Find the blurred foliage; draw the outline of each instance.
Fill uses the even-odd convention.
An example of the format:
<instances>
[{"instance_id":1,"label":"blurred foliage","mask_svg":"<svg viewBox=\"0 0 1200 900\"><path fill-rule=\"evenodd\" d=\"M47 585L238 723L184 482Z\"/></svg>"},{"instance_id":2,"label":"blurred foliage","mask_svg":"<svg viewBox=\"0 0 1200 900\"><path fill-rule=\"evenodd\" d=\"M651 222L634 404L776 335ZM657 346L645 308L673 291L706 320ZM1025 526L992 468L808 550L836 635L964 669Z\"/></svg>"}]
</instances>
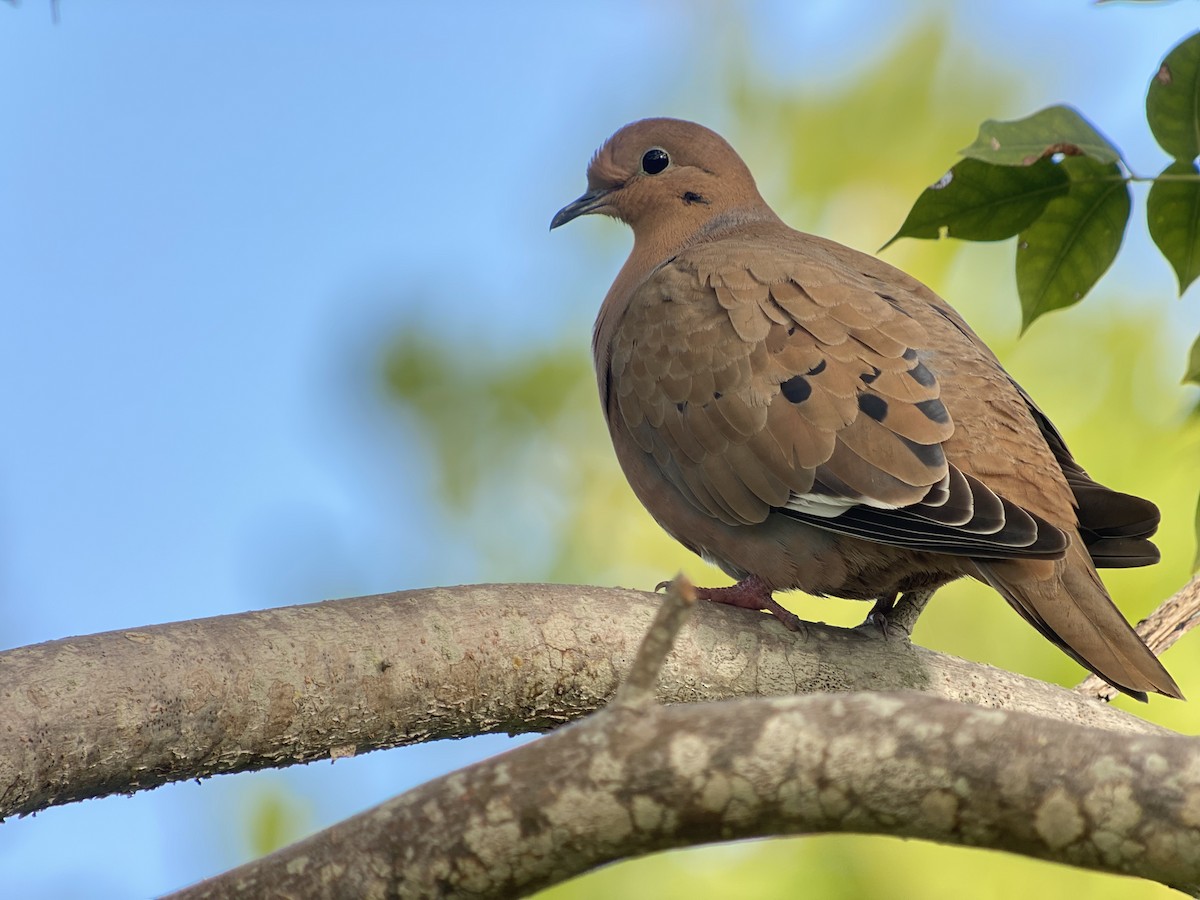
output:
<instances>
[{"instance_id":1,"label":"blurred foliage","mask_svg":"<svg viewBox=\"0 0 1200 900\"><path fill-rule=\"evenodd\" d=\"M739 131L729 136L742 153L778 213L794 227L819 232L856 247L879 247L902 219L914 193L927 185L947 147L963 146L987 110L1000 106L1016 84L1015 73L1002 73L964 47L952 45L936 18L899 37L890 48L873 48L877 54L860 75L835 87L776 82L757 68L753 56L728 60L729 101ZM958 247L931 252L925 244L898 247L891 258L904 269L919 263L925 278L936 282L953 262ZM736 32L736 23L721 23L723 28Z\"/></svg>"},{"instance_id":2,"label":"blurred foliage","mask_svg":"<svg viewBox=\"0 0 1200 900\"><path fill-rule=\"evenodd\" d=\"M826 835L807 838L782 838L684 850L610 866L536 895L541 900L606 900L615 896L661 900L691 900L717 898L856 900L871 898L937 900L1006 900L1035 892L1047 896L1083 896L1089 900L1144 900L1178 898L1172 889L1128 878L1087 872L990 851L938 846L921 841L858 835Z\"/></svg>"},{"instance_id":3,"label":"blurred foliage","mask_svg":"<svg viewBox=\"0 0 1200 900\"><path fill-rule=\"evenodd\" d=\"M724 583L728 580L666 537L635 500L618 469L601 417L590 358L581 335L564 336L561 344L462 355L459 343L415 326L396 336L385 358L385 383L398 411L437 459L440 495L454 514L455 542L471 542L485 559L489 577L628 585L645 588L685 567L697 583ZM858 246L879 246L905 214L908 200L951 148L961 146L1017 77L982 64L931 23L901 38L878 61L833 92L808 93L802 85L775 85L746 58L728 59L733 141L763 181L764 192L791 224ZM1184 419L1185 393L1162 364L1165 328L1155 314L1084 309L1045 319L1017 345L1013 333L1011 279L996 248L971 248L969 261L960 259L961 245L913 243L888 250L888 258L950 296L1059 425L1079 458L1100 481L1155 499L1163 509L1162 565L1105 575L1131 619L1147 613L1188 577L1195 467L1179 463L1200 456L1200 422ZM673 853L608 868L545 893L554 898L735 896L758 897L809 895L828 898L1008 896L1036 882L1041 892L1129 898L1165 896L1164 888L997 854L878 838L832 836L750 843ZM961 582L941 591L917 629L922 644L1067 685L1085 673L1021 622L990 589ZM793 595L784 599L805 618L854 625L866 614L865 604ZM1173 728L1195 731L1194 715L1182 704L1156 702L1138 711ZM1200 666L1188 639L1165 660L1182 685L1200 684ZM580 284L566 288L596 307L607 285ZM537 545L540 563L515 573L513 560L529 560L531 545Z\"/></svg>"},{"instance_id":4,"label":"blurred foliage","mask_svg":"<svg viewBox=\"0 0 1200 900\"><path fill-rule=\"evenodd\" d=\"M298 840L311 832L313 823L312 810L299 795L281 783L274 786L258 787L243 799L244 813L237 818L244 830L244 845L253 857L260 857Z\"/></svg>"},{"instance_id":5,"label":"blurred foliage","mask_svg":"<svg viewBox=\"0 0 1200 900\"><path fill-rule=\"evenodd\" d=\"M991 851L944 847L920 841L876 836L834 835L775 839L684 850L610 866L535 895L541 900L607 900L614 897L696 900L731 897L743 900L790 900L813 897L819 900L854 900L912 898L924 900L1007 900L1034 892L1044 896L1076 896L1096 900L1154 900L1180 896L1167 888L1128 878L1081 871L1053 864L1034 862Z\"/></svg>"},{"instance_id":6,"label":"blurred foliage","mask_svg":"<svg viewBox=\"0 0 1200 900\"><path fill-rule=\"evenodd\" d=\"M445 500L458 510L464 509L479 488L481 479L495 476L495 460L511 458L526 445L530 434L543 435L576 406L581 386L591 376L587 360L572 347L553 347L515 361L473 357L465 359L450 347L432 342L416 328L403 330L385 358L384 376L389 394L403 401L416 413L439 449L439 485Z\"/></svg>"}]
</instances>

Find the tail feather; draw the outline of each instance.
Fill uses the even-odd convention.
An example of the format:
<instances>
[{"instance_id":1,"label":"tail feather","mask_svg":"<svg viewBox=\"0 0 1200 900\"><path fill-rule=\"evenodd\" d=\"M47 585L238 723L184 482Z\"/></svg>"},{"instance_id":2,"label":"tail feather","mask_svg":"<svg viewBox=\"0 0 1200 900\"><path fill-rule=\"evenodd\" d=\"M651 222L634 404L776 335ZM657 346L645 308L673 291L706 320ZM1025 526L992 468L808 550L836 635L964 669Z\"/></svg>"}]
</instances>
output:
<instances>
[{"instance_id":1,"label":"tail feather","mask_svg":"<svg viewBox=\"0 0 1200 900\"><path fill-rule=\"evenodd\" d=\"M1148 691L1183 700L1178 685L1125 619L1109 597L1080 539L1074 536L1065 557L1056 561L995 561L975 560L980 578L1000 592L1015 610L1048 639L1085 667L1116 688L1144 702Z\"/></svg>"}]
</instances>

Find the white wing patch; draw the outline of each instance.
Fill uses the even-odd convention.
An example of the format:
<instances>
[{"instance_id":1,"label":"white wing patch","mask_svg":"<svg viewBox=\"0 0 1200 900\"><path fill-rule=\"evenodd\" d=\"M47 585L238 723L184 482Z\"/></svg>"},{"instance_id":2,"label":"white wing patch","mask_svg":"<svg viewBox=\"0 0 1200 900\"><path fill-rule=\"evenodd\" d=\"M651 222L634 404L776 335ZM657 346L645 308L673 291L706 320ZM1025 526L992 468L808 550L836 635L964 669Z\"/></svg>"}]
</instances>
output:
<instances>
[{"instance_id":1,"label":"white wing patch","mask_svg":"<svg viewBox=\"0 0 1200 900\"><path fill-rule=\"evenodd\" d=\"M881 509L898 509L898 506L863 497L848 497L811 493L801 494L792 493L784 508L823 518L836 518L851 508L864 505Z\"/></svg>"}]
</instances>

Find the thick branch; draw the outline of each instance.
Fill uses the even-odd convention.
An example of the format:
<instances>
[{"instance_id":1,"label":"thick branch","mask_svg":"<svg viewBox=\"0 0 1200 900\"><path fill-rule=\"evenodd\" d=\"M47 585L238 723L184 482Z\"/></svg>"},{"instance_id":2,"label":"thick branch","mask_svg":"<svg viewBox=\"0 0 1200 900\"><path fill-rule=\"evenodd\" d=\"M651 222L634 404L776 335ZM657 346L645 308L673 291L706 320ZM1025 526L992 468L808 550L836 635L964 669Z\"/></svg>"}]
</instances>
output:
<instances>
[{"instance_id":1,"label":"thick branch","mask_svg":"<svg viewBox=\"0 0 1200 900\"><path fill-rule=\"evenodd\" d=\"M60 640L3 652L0 661L0 815L25 814L53 805L220 773L281 766L404 744L482 733L545 731L597 709L611 699L661 598L627 590L541 585L487 585L432 589L283 608ZM1025 711L1117 731L1162 731L1151 724L1054 686L868 633L811 625L806 639L788 632L771 617L702 603L680 634L657 693L663 703L812 692L911 689L984 706Z\"/></svg>"},{"instance_id":2,"label":"thick branch","mask_svg":"<svg viewBox=\"0 0 1200 900\"><path fill-rule=\"evenodd\" d=\"M524 894L615 860L680 846L768 835L826 832L886 833L960 845L989 847L1089 868L1146 877L1195 894L1200 888L1200 741L1178 736L1113 734L1020 713L987 710L910 693L831 695L605 711L535 742L429 783L297 844L175 895L188 900L263 895L505 898Z\"/></svg>"}]
</instances>

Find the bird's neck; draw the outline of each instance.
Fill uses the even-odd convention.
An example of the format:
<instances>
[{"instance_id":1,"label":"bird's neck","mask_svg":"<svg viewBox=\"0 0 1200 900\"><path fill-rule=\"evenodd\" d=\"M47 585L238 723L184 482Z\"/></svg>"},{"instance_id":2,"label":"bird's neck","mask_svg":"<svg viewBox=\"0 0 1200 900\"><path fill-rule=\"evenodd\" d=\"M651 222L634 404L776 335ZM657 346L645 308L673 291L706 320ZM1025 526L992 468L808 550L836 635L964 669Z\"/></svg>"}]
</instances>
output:
<instances>
[{"instance_id":1,"label":"bird's neck","mask_svg":"<svg viewBox=\"0 0 1200 900\"><path fill-rule=\"evenodd\" d=\"M635 229L634 247L603 301L593 330L593 354L602 402L608 404L607 383L612 340L630 302L640 285L658 270L688 248L720 238L727 233L760 224L771 226L783 224L776 214L762 201L752 205L726 208L698 222L680 222L688 227L639 227Z\"/></svg>"}]
</instances>

